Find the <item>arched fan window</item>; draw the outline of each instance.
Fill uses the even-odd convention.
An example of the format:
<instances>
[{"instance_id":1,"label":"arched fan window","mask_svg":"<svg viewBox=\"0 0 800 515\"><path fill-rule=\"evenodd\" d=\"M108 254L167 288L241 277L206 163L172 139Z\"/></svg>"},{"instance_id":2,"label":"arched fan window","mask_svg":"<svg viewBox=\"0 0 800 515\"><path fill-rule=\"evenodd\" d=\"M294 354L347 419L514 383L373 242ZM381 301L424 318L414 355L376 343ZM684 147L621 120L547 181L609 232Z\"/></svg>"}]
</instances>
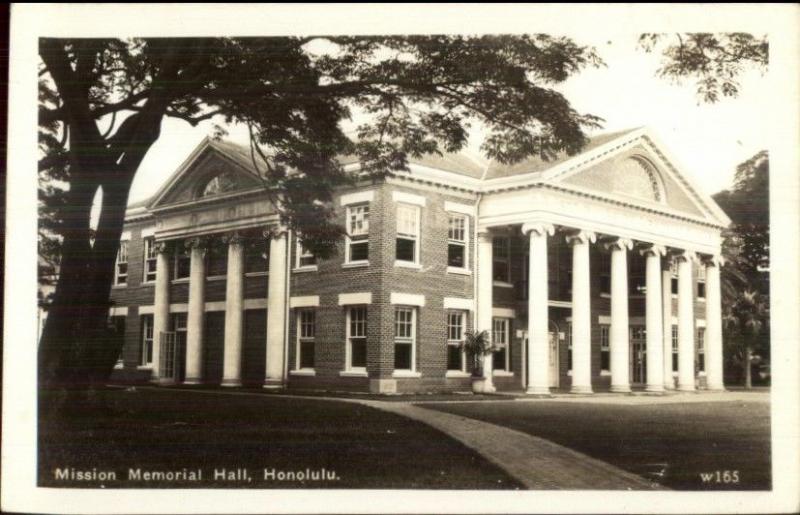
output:
<instances>
[{"instance_id":1,"label":"arched fan window","mask_svg":"<svg viewBox=\"0 0 800 515\"><path fill-rule=\"evenodd\" d=\"M240 186L234 173L230 172L222 172L214 176L199 189L199 197L204 197L217 195L229 192L238 189Z\"/></svg>"},{"instance_id":2,"label":"arched fan window","mask_svg":"<svg viewBox=\"0 0 800 515\"><path fill-rule=\"evenodd\" d=\"M619 166L615 175L614 184L614 190L623 194L648 200L658 202L662 201L663 197L661 179L658 173L650 163L642 159L633 157L624 160Z\"/></svg>"}]
</instances>

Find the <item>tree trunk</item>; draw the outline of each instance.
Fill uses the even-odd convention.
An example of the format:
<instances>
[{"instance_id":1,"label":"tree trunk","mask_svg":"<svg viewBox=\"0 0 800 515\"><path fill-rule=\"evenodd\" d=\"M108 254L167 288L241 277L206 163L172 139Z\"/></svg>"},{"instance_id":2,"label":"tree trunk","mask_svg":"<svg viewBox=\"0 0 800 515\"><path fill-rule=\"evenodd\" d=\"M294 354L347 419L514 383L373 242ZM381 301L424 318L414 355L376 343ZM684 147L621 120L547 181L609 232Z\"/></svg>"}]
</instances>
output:
<instances>
[{"instance_id":1,"label":"tree trunk","mask_svg":"<svg viewBox=\"0 0 800 515\"><path fill-rule=\"evenodd\" d=\"M749 345L745 352L745 389L752 389L752 373L751 369L752 355L752 351Z\"/></svg>"}]
</instances>

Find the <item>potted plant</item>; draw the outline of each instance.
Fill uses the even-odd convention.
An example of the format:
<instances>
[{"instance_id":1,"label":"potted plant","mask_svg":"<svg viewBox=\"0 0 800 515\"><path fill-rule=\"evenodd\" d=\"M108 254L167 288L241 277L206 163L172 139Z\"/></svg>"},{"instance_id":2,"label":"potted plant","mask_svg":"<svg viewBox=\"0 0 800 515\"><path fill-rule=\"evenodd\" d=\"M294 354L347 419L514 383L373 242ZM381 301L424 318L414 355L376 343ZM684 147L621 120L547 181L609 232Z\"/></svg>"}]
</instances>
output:
<instances>
[{"instance_id":1,"label":"potted plant","mask_svg":"<svg viewBox=\"0 0 800 515\"><path fill-rule=\"evenodd\" d=\"M472 366L472 372L471 376L473 393L490 393L495 391L491 375L491 369L485 376L484 369L485 356L491 354L497 350L491 343L488 331L485 330L481 331L467 331L461 346Z\"/></svg>"}]
</instances>

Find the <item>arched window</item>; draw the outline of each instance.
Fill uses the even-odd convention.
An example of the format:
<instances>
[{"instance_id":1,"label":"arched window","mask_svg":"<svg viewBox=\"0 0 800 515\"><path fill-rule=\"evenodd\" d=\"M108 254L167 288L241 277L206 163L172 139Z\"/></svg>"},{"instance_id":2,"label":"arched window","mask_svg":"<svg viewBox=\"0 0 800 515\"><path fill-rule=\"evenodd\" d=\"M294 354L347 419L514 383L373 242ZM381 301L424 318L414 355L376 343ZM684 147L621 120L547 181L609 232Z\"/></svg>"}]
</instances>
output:
<instances>
[{"instance_id":1,"label":"arched window","mask_svg":"<svg viewBox=\"0 0 800 515\"><path fill-rule=\"evenodd\" d=\"M239 188L239 184L235 175L233 172L223 172L215 175L199 189L199 197L204 197L222 194L232 191Z\"/></svg>"},{"instance_id":2,"label":"arched window","mask_svg":"<svg viewBox=\"0 0 800 515\"><path fill-rule=\"evenodd\" d=\"M660 202L662 199L662 189L660 177L654 167L648 162L639 158L633 157L624 160L620 164L614 179L614 190L623 194L652 201Z\"/></svg>"}]
</instances>

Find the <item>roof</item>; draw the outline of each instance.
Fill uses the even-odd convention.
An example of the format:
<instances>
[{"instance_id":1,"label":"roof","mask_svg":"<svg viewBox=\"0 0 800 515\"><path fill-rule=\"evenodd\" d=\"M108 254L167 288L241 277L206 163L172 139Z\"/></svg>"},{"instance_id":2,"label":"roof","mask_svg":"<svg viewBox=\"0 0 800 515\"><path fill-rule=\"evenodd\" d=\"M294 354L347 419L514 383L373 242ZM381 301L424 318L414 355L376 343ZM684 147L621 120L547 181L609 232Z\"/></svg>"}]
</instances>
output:
<instances>
[{"instance_id":1,"label":"roof","mask_svg":"<svg viewBox=\"0 0 800 515\"><path fill-rule=\"evenodd\" d=\"M494 161L486 160L479 156L473 156L467 149L457 153L427 154L418 157L408 156L409 163L449 172L477 179L494 179L524 174L542 172L573 157L564 152L560 153L556 158L548 161L538 157L533 157L514 164L505 164ZM207 138L204 143L246 170L256 172L253 164L249 145L244 145L230 141ZM634 128L616 132L602 134L591 137L581 152L587 152L639 128ZM344 166L358 163L358 157L353 155L339 157L339 163ZM128 204L128 209L143 207L149 204L154 197Z\"/></svg>"}]
</instances>

